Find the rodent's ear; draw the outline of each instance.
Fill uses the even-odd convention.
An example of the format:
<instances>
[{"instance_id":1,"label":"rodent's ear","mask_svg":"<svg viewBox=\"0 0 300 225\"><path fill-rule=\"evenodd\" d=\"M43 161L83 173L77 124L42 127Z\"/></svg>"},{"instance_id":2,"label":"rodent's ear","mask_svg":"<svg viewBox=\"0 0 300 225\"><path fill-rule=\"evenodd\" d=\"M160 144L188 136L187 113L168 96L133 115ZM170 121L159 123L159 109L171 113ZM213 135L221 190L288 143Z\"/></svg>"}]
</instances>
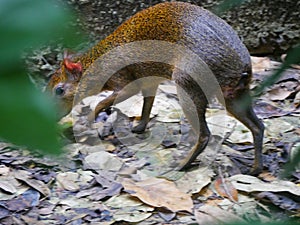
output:
<instances>
[{"instance_id":1,"label":"rodent's ear","mask_svg":"<svg viewBox=\"0 0 300 225\"><path fill-rule=\"evenodd\" d=\"M72 72L80 73L81 75L82 71L82 64L80 62L76 62L76 63L72 61L69 58L65 58L63 62L64 65L68 71L74 73Z\"/></svg>"},{"instance_id":2,"label":"rodent's ear","mask_svg":"<svg viewBox=\"0 0 300 225\"><path fill-rule=\"evenodd\" d=\"M81 62L73 62L72 59L72 54L71 54L67 51L64 52L64 57L63 64L69 73L68 75L70 76L71 75L73 77L68 77L69 79L74 80L79 80L82 74L83 70Z\"/></svg>"}]
</instances>

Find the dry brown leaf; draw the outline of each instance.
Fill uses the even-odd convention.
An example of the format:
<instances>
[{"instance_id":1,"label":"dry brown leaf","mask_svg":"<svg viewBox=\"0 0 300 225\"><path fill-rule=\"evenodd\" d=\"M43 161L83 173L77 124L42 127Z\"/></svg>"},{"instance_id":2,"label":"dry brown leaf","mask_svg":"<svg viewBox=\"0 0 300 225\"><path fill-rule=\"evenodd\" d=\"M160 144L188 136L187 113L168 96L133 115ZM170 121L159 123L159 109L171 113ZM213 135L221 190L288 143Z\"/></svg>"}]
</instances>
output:
<instances>
[{"instance_id":1,"label":"dry brown leaf","mask_svg":"<svg viewBox=\"0 0 300 225\"><path fill-rule=\"evenodd\" d=\"M84 162L85 169L86 168L96 170L118 171L120 170L123 165L123 164L122 160L114 155L104 151L98 151L100 152L96 152L92 153L85 157Z\"/></svg>"},{"instance_id":2,"label":"dry brown leaf","mask_svg":"<svg viewBox=\"0 0 300 225\"><path fill-rule=\"evenodd\" d=\"M138 199L128 194L122 194L120 195L116 195L109 199L105 202L105 205L114 209L113 218L117 221L124 221L134 223L140 222L151 216L154 209L154 208L145 204Z\"/></svg>"},{"instance_id":3,"label":"dry brown leaf","mask_svg":"<svg viewBox=\"0 0 300 225\"><path fill-rule=\"evenodd\" d=\"M50 190L47 186L46 184L41 181L32 179L27 171L22 171L20 170L16 172L15 171L14 176L15 178L24 182L28 185L34 189L38 191L46 197L50 195Z\"/></svg>"},{"instance_id":4,"label":"dry brown leaf","mask_svg":"<svg viewBox=\"0 0 300 225\"><path fill-rule=\"evenodd\" d=\"M133 196L138 197L142 201L147 204L156 207L164 207L174 212L181 211L185 211L192 212L193 202L190 195L180 191L173 182L163 179L159 179L154 177L143 181L135 182L129 179L125 179L122 184L126 191Z\"/></svg>"},{"instance_id":5,"label":"dry brown leaf","mask_svg":"<svg viewBox=\"0 0 300 225\"><path fill-rule=\"evenodd\" d=\"M195 213L196 220L198 225L218 225L220 224L218 220L214 217L203 212L197 211Z\"/></svg>"},{"instance_id":6,"label":"dry brown leaf","mask_svg":"<svg viewBox=\"0 0 300 225\"><path fill-rule=\"evenodd\" d=\"M175 181L176 184L178 188L186 193L190 193L193 194L198 193L206 186L211 183L211 178L215 175L213 171L207 167L203 167L193 171L190 171L184 174L180 179ZM190 185L185 185L188 184Z\"/></svg>"},{"instance_id":7,"label":"dry brown leaf","mask_svg":"<svg viewBox=\"0 0 300 225\"><path fill-rule=\"evenodd\" d=\"M79 186L76 182L77 180L78 182L79 177L78 173L68 172L64 173L61 173L57 174L56 178L58 183L66 190L73 191L78 191L80 187Z\"/></svg>"},{"instance_id":8,"label":"dry brown leaf","mask_svg":"<svg viewBox=\"0 0 300 225\"><path fill-rule=\"evenodd\" d=\"M252 69L254 73L261 72L268 70L271 68L271 62L269 58L267 57L251 57L252 65Z\"/></svg>"},{"instance_id":9,"label":"dry brown leaf","mask_svg":"<svg viewBox=\"0 0 300 225\"><path fill-rule=\"evenodd\" d=\"M246 192L263 192L267 191L274 192L288 192L294 195L299 196L300 196L300 189L295 183L288 181L281 180L277 180L272 182L265 182L255 177L248 175L237 174L229 178L228 178L232 183L235 187L237 189Z\"/></svg>"},{"instance_id":10,"label":"dry brown leaf","mask_svg":"<svg viewBox=\"0 0 300 225\"><path fill-rule=\"evenodd\" d=\"M13 194L17 192L17 190L15 186L9 182L7 181L0 181L0 189L1 189L11 194Z\"/></svg>"},{"instance_id":11,"label":"dry brown leaf","mask_svg":"<svg viewBox=\"0 0 300 225\"><path fill-rule=\"evenodd\" d=\"M282 100L284 100L291 95L294 91L290 91L280 87L276 87L278 88L275 88L267 92L267 98L268 98L273 101Z\"/></svg>"},{"instance_id":12,"label":"dry brown leaf","mask_svg":"<svg viewBox=\"0 0 300 225\"><path fill-rule=\"evenodd\" d=\"M264 181L271 182L276 180L277 178L270 172L264 171L259 175L260 176L258 177Z\"/></svg>"},{"instance_id":13,"label":"dry brown leaf","mask_svg":"<svg viewBox=\"0 0 300 225\"><path fill-rule=\"evenodd\" d=\"M232 185L230 181L223 179L220 176L214 183L214 185L215 189L220 196L225 197L226 197L232 201L238 202L238 192L236 188Z\"/></svg>"}]
</instances>

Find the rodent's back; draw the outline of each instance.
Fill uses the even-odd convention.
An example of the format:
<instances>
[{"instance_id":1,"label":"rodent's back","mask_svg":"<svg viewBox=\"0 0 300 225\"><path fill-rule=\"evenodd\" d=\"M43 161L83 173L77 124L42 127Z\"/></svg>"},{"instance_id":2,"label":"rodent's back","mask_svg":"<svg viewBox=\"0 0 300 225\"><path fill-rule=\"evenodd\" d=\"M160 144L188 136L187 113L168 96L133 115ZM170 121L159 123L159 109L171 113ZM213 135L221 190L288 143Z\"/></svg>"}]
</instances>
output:
<instances>
[{"instance_id":1,"label":"rodent's back","mask_svg":"<svg viewBox=\"0 0 300 225\"><path fill-rule=\"evenodd\" d=\"M129 42L145 40L158 40L167 41L180 44L187 47L199 56L204 61L208 64L220 82L222 86L232 85L237 82L242 73L247 72L251 74L251 66L249 54L245 46L243 45L235 31L223 20L201 7L187 3L179 2L168 2L158 4L142 11L136 14L121 25L109 36L105 40L105 44L112 48Z\"/></svg>"}]
</instances>

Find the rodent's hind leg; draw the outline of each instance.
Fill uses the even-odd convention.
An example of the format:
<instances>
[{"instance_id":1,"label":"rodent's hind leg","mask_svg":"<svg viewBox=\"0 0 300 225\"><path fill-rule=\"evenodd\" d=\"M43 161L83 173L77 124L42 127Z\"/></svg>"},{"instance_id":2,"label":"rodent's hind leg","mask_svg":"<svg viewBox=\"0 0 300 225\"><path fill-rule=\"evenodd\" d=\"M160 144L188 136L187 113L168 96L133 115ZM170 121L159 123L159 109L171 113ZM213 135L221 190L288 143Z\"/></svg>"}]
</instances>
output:
<instances>
[{"instance_id":1,"label":"rodent's hind leg","mask_svg":"<svg viewBox=\"0 0 300 225\"><path fill-rule=\"evenodd\" d=\"M253 109L248 91L244 93L237 96L239 97L232 99L225 99L226 103L226 107L229 113L230 113L237 119L241 122L252 132L254 144L255 151L254 162L253 166L249 174L258 175L262 171L263 167L262 150L264 127L263 123L261 122L254 112Z\"/></svg>"},{"instance_id":2,"label":"rodent's hind leg","mask_svg":"<svg viewBox=\"0 0 300 225\"><path fill-rule=\"evenodd\" d=\"M183 82L177 79L176 83L178 83L177 90L179 100L183 111L185 115L193 129L195 133L198 137L197 142L189 152L189 154L181 161L179 165L176 169L181 170L185 170L189 168L191 164L197 157L205 148L210 138L210 132L206 122L205 115L207 104L207 100L203 92L199 86L195 82L186 80Z\"/></svg>"}]
</instances>

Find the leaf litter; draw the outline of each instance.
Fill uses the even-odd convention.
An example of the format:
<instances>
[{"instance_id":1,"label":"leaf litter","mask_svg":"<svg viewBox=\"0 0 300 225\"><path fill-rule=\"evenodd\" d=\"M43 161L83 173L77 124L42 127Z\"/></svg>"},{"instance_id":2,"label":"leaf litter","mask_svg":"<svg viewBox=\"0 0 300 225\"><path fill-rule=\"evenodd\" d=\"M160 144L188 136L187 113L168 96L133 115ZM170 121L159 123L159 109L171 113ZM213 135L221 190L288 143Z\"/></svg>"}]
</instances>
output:
<instances>
[{"instance_id":1,"label":"leaf litter","mask_svg":"<svg viewBox=\"0 0 300 225\"><path fill-rule=\"evenodd\" d=\"M264 172L258 177L239 174L252 165L253 159L252 137L248 129L232 118L224 115L224 111L220 106L207 109L207 120L213 135L207 148L198 158L190 171L180 172L172 170L195 142L195 138L187 122L184 117L176 96L176 88L172 82L166 82L160 86L148 128L143 134L134 134L130 131L140 117L142 96L139 95L101 114L96 120L91 129L86 130L85 118L78 118L79 126L72 128L75 119L66 117L62 123L68 124L69 128L64 134L70 138L73 134L78 135L77 142L65 145L66 153L62 158L40 157L38 153L30 155L26 149L20 149L4 142L0 142L0 224L112 224L120 222L139 224L167 223L172 224L221 224L227 221L263 221L281 220L291 217L300 218L300 166L295 170L289 180L280 177L283 165L299 151L300 115L299 102L300 70L288 69L273 87L268 88L262 96L255 100L255 110L266 126L264 141ZM280 65L266 58L254 58L253 63L254 75L253 88ZM94 106L99 97L88 98L85 103ZM88 106L84 106L75 110L88 110ZM279 210L285 211L284 216Z\"/></svg>"}]
</instances>

